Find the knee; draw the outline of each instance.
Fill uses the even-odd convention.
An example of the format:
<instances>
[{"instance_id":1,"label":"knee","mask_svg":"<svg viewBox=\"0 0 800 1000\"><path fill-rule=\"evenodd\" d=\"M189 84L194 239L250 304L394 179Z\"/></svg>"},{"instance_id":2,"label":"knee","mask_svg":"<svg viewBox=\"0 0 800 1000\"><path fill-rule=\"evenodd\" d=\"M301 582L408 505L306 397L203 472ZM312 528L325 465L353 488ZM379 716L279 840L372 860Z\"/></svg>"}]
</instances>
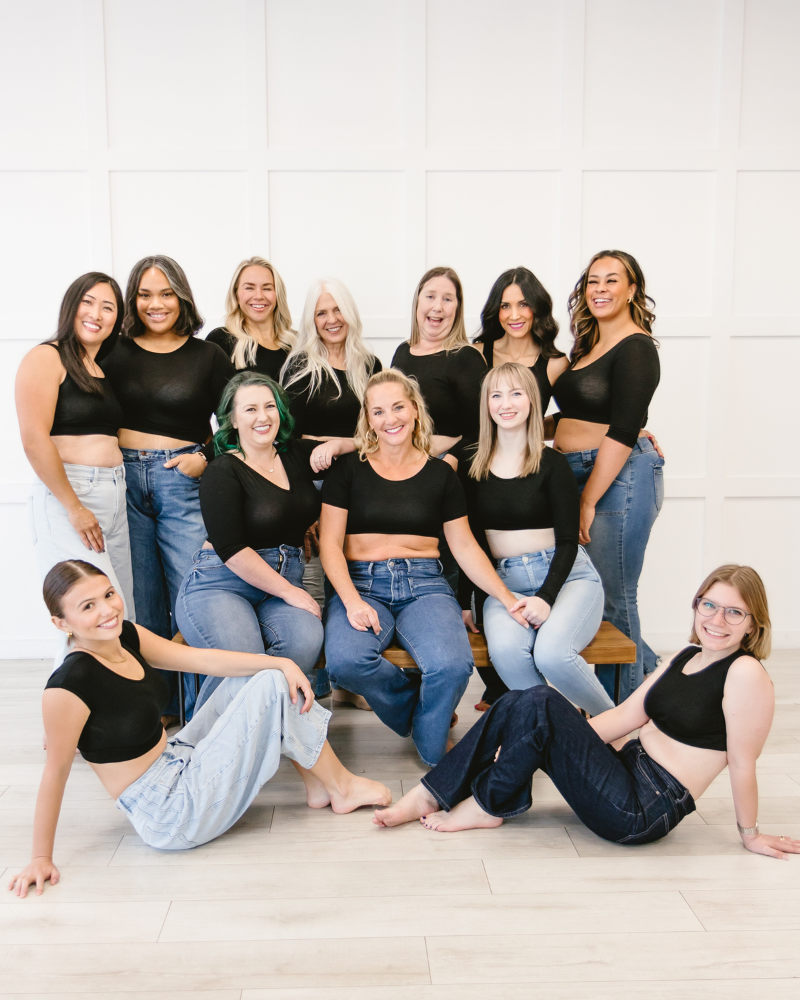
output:
<instances>
[{"instance_id":1,"label":"knee","mask_svg":"<svg viewBox=\"0 0 800 1000\"><path fill-rule=\"evenodd\" d=\"M292 660L305 672L311 670L315 665L319 657L324 642L324 633L322 624L315 616L309 615L310 621L304 622L302 628L293 629L290 635L271 645L268 651L274 655L280 655L285 656Z\"/></svg>"}]
</instances>

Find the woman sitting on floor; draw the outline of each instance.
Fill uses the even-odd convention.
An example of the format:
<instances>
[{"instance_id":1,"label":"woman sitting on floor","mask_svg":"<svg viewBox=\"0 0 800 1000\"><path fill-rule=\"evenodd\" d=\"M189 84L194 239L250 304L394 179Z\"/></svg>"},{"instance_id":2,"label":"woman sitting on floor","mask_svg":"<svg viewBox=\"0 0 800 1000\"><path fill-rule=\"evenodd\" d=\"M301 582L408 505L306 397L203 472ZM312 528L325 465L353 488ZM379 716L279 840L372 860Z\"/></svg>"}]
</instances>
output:
<instances>
[{"instance_id":1,"label":"woman sitting on floor","mask_svg":"<svg viewBox=\"0 0 800 1000\"><path fill-rule=\"evenodd\" d=\"M444 832L494 826L531 808L531 779L539 768L546 772L579 818L597 835L620 844L646 844L664 836L695 808L695 801L728 766L738 829L747 850L777 858L800 852L800 840L759 833L756 762L769 733L774 710L774 688L759 659L769 655L771 629L765 591L759 575L750 567L726 564L708 575L694 598L691 643L618 706L588 721L557 690L542 686L504 695L423 781L392 808L376 811L374 823L389 827L420 818L427 828ZM638 728L640 734L617 751L610 745Z\"/></svg>"},{"instance_id":2,"label":"woman sitting on floor","mask_svg":"<svg viewBox=\"0 0 800 1000\"><path fill-rule=\"evenodd\" d=\"M123 601L100 570L83 560L60 561L46 576L43 592L54 625L73 639L73 650L47 682L43 698L43 713L47 742L47 758L36 805L32 862L8 884L21 897L34 882L39 895L48 879L54 884L61 878L53 860L54 841L63 794L77 747L147 845L164 850L180 850L201 845L225 833L245 812L264 783L276 772L282 753L292 761L306 785L308 804L315 809L329 805L341 814L374 802L390 803L391 795L384 785L348 773L325 740L330 713L316 704L306 675L288 658L185 647L123 620ZM169 695L168 683L153 667L181 672L201 672L226 678L183 730L168 740L160 721Z\"/></svg>"}]
</instances>

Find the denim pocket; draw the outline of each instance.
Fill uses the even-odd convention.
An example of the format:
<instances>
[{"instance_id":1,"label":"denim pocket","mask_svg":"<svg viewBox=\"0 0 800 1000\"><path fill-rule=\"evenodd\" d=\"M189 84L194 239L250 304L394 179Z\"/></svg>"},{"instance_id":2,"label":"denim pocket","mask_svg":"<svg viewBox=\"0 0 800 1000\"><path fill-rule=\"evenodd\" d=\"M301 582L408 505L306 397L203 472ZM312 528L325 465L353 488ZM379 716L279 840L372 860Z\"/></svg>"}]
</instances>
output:
<instances>
[{"instance_id":1,"label":"denim pocket","mask_svg":"<svg viewBox=\"0 0 800 1000\"><path fill-rule=\"evenodd\" d=\"M408 580L410 593L415 598L434 594L453 595L452 589L445 578L439 575L428 577L409 577Z\"/></svg>"},{"instance_id":2,"label":"denim pocket","mask_svg":"<svg viewBox=\"0 0 800 1000\"><path fill-rule=\"evenodd\" d=\"M627 483L614 479L608 488L596 505L595 515L617 515L625 513L627 507L628 493L628 487Z\"/></svg>"},{"instance_id":3,"label":"denim pocket","mask_svg":"<svg viewBox=\"0 0 800 1000\"><path fill-rule=\"evenodd\" d=\"M91 491L93 487L93 480L80 477L72 478L68 477L71 486L76 496L81 497L87 496Z\"/></svg>"},{"instance_id":4,"label":"denim pocket","mask_svg":"<svg viewBox=\"0 0 800 1000\"><path fill-rule=\"evenodd\" d=\"M200 477L189 476L189 475L182 472L178 466L174 466L173 469L178 475L187 480L194 483L199 484Z\"/></svg>"},{"instance_id":5,"label":"denim pocket","mask_svg":"<svg viewBox=\"0 0 800 1000\"><path fill-rule=\"evenodd\" d=\"M663 507L664 493L663 468L658 466L653 468L654 482L654 496L656 509L659 513Z\"/></svg>"}]
</instances>

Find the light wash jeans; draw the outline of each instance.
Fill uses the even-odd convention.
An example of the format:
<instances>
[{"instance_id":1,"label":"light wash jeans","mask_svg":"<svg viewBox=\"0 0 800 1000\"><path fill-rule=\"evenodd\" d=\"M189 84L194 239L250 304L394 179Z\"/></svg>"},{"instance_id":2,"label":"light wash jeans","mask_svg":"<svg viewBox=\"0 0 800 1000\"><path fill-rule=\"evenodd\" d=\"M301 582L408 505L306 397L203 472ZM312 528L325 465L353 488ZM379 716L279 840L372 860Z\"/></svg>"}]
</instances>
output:
<instances>
[{"instance_id":1,"label":"light wash jeans","mask_svg":"<svg viewBox=\"0 0 800 1000\"><path fill-rule=\"evenodd\" d=\"M309 712L301 715L302 694L294 706L284 674L277 670L264 670L250 677L225 678L193 720L167 742L167 748L148 770L119 796L116 807L125 812L146 845L163 850L181 850L201 845L223 834L243 815L263 785L275 774L282 754L307 769L314 766L325 742L330 713L315 703Z\"/></svg>"},{"instance_id":2,"label":"light wash jeans","mask_svg":"<svg viewBox=\"0 0 800 1000\"><path fill-rule=\"evenodd\" d=\"M663 504L663 460L658 455L649 439L643 436L638 440L624 466L596 506L596 515L590 531L591 542L586 549L602 580L605 597L604 617L635 642L638 650L636 663L621 665L619 698L623 701L642 684L645 675L654 672L658 663L657 655L642 638L638 606L638 583L651 530ZM566 454L581 493L594 467L597 450ZM597 667L599 678L608 692L613 695L615 670L612 664Z\"/></svg>"},{"instance_id":3,"label":"light wash jeans","mask_svg":"<svg viewBox=\"0 0 800 1000\"><path fill-rule=\"evenodd\" d=\"M179 629L190 646L289 657L307 674L311 674L323 645L323 625L317 617L249 584L227 567L213 549L201 548L195 556L181 587L176 604L176 617ZM296 587L302 587L303 557L300 549L283 545L278 548L257 550L257 554L274 570ZM223 679L218 677L206 677L196 703L195 711L199 710Z\"/></svg>"},{"instance_id":4,"label":"light wash jeans","mask_svg":"<svg viewBox=\"0 0 800 1000\"><path fill-rule=\"evenodd\" d=\"M561 589L546 621L537 629L526 629L512 618L496 598L488 596L484 602L483 619L490 658L497 672L510 690L522 690L549 682L574 704L595 716L615 705L591 668L580 654L596 634L602 620L603 608L603 588L598 574L583 548L579 547L573 568ZM498 560L497 575L518 598L532 596L544 583L555 551L554 547L539 552Z\"/></svg>"},{"instance_id":5,"label":"light wash jeans","mask_svg":"<svg viewBox=\"0 0 800 1000\"><path fill-rule=\"evenodd\" d=\"M348 563L351 579L361 598L378 612L381 633L356 631L349 623L342 599L336 593L326 606L325 652L331 680L335 685L364 696L380 719L401 737L412 736L419 755L431 767L445 755L452 714L466 688L473 666L471 649L459 606L437 560L418 558L374 562L354 561ZM403 672L381 654L395 639L414 659L421 673Z\"/></svg>"},{"instance_id":6,"label":"light wash jeans","mask_svg":"<svg viewBox=\"0 0 800 1000\"><path fill-rule=\"evenodd\" d=\"M123 448L127 488L128 517L135 596L138 623L168 640L178 631L175 621L175 604L182 582L191 564L193 555L206 540L206 531L200 510L199 479L185 475L176 467L166 469L163 464L172 458L201 450L200 444L173 450L142 450ZM195 678L184 675L186 717L190 719L195 699ZM173 672L163 672L173 691L167 714L177 714L177 675Z\"/></svg>"}]
</instances>

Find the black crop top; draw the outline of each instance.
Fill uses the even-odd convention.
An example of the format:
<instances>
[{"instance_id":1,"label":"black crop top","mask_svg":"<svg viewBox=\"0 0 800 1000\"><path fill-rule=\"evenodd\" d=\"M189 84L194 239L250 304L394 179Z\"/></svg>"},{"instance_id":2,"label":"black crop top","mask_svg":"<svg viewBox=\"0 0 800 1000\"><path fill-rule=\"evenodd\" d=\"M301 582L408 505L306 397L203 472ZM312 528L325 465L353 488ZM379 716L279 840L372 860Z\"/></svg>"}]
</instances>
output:
<instances>
[{"instance_id":1,"label":"black crop top","mask_svg":"<svg viewBox=\"0 0 800 1000\"><path fill-rule=\"evenodd\" d=\"M142 348L131 339L121 339L103 364L103 368L110 380L123 410L123 427L130 430L204 444L210 433L210 417L218 406L223 389L236 371L220 347L188 335L184 343L175 351L165 354L155 353Z\"/></svg>"},{"instance_id":2,"label":"black crop top","mask_svg":"<svg viewBox=\"0 0 800 1000\"><path fill-rule=\"evenodd\" d=\"M282 489L251 468L233 454L220 455L211 462L200 480L200 505L209 540L218 556L225 562L238 552L247 547L258 550L286 545L302 547L306 530L320 518L320 496L312 481L320 476L314 473L309 462L310 453L317 443L313 441L292 441L280 457L290 485L288 490Z\"/></svg>"},{"instance_id":3,"label":"black crop top","mask_svg":"<svg viewBox=\"0 0 800 1000\"><path fill-rule=\"evenodd\" d=\"M477 441L479 426L479 410L481 385L487 371L486 363L477 349L467 346L447 352L441 351L434 354L418 356L411 354L409 342L404 342L397 349L392 360L392 366L417 379L437 436L463 437L462 446Z\"/></svg>"},{"instance_id":4,"label":"black crop top","mask_svg":"<svg viewBox=\"0 0 800 1000\"><path fill-rule=\"evenodd\" d=\"M279 382L281 369L287 358L288 350L284 348L268 349L257 343L255 363L239 370L257 371ZM217 344L231 360L237 339L224 328L216 328L205 338L207 343Z\"/></svg>"},{"instance_id":5,"label":"black crop top","mask_svg":"<svg viewBox=\"0 0 800 1000\"><path fill-rule=\"evenodd\" d=\"M727 751L727 730L722 704L728 670L735 660L742 656L752 655L741 649L699 671L686 675L682 669L700 650L695 646L689 646L676 655L668 667L647 693L644 702L644 711L661 731L678 742L696 747L721 751Z\"/></svg>"},{"instance_id":6,"label":"black crop top","mask_svg":"<svg viewBox=\"0 0 800 1000\"><path fill-rule=\"evenodd\" d=\"M339 369L334 381L324 369L321 381L312 394L310 387L310 375L306 375L291 384L287 384L293 372L305 364L304 356L300 355L285 372L282 383L289 397L291 413L295 421L295 434L323 437L354 437L362 401L356 396L347 379L345 372ZM367 370L367 376L380 372L383 366L376 356L372 368Z\"/></svg>"},{"instance_id":7,"label":"black crop top","mask_svg":"<svg viewBox=\"0 0 800 1000\"><path fill-rule=\"evenodd\" d=\"M351 453L339 459L329 471L322 490L322 503L348 510L346 534L402 534L438 538L444 523L468 515L463 488L448 462L430 458L416 475L401 481L388 480L377 474L368 461L361 461L357 453Z\"/></svg>"},{"instance_id":8,"label":"black crop top","mask_svg":"<svg viewBox=\"0 0 800 1000\"><path fill-rule=\"evenodd\" d=\"M158 744L164 731L160 720L169 700L169 686L163 676L146 662L140 654L139 637L135 625L124 620L120 639L123 647L143 666L144 676L141 680L132 680L121 676L102 664L97 658L83 651L76 651L67 655L61 665L49 678L45 689L60 688L75 694L91 711L79 738L78 749L87 761L99 764L132 760L146 753Z\"/></svg>"},{"instance_id":9,"label":"black crop top","mask_svg":"<svg viewBox=\"0 0 800 1000\"><path fill-rule=\"evenodd\" d=\"M542 415L546 414L553 392L547 373L548 361L541 352L534 365L528 367L536 379L540 394ZM493 368L493 361L494 341L484 341L482 345L484 358L489 369Z\"/></svg>"},{"instance_id":10,"label":"black crop top","mask_svg":"<svg viewBox=\"0 0 800 1000\"><path fill-rule=\"evenodd\" d=\"M95 434L116 437L118 429L122 426L122 410L109 379L93 377L103 391L99 394L89 393L80 389L67 371L66 377L59 387L56 406L50 436L81 436Z\"/></svg>"},{"instance_id":11,"label":"black crop top","mask_svg":"<svg viewBox=\"0 0 800 1000\"><path fill-rule=\"evenodd\" d=\"M594 362L577 370L570 368L561 375L552 391L561 412L561 417L609 425L608 437L632 448L636 443L640 429L646 426L649 405L660 378L660 367L656 345L651 336L637 332L625 338Z\"/></svg>"},{"instance_id":12,"label":"black crop top","mask_svg":"<svg viewBox=\"0 0 800 1000\"><path fill-rule=\"evenodd\" d=\"M478 481L463 473L471 529L477 539L492 560L485 533L487 529L507 531L532 529L553 528L555 533L555 552L545 579L536 595L552 606L572 569L578 549L579 515L580 504L576 481L565 456L547 447L543 451L540 469L535 474L509 479L499 478L490 472L488 479ZM459 600L464 609L469 609L472 586L462 573L459 582Z\"/></svg>"}]
</instances>

